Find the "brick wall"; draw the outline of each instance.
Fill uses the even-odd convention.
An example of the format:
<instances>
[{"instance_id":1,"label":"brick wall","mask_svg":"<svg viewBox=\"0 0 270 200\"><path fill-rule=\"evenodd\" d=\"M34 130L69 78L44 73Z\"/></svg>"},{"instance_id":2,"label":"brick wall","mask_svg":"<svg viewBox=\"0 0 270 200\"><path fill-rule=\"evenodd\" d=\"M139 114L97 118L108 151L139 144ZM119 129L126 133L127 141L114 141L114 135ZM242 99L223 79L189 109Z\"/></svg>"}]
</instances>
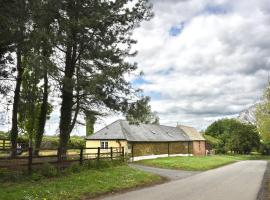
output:
<instances>
[{"instance_id":1,"label":"brick wall","mask_svg":"<svg viewBox=\"0 0 270 200\"><path fill-rule=\"evenodd\" d=\"M193 141L193 155L198 156L204 156L206 151L205 146L205 141Z\"/></svg>"}]
</instances>

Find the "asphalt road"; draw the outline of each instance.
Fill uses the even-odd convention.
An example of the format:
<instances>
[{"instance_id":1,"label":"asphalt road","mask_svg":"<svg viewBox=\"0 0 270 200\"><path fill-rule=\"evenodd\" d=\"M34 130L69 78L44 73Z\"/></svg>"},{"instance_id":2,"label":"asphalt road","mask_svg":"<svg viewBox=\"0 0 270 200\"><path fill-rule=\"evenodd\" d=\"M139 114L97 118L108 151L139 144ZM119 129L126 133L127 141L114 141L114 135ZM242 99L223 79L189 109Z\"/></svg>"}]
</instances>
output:
<instances>
[{"instance_id":1,"label":"asphalt road","mask_svg":"<svg viewBox=\"0 0 270 200\"><path fill-rule=\"evenodd\" d=\"M191 176L202 172L196 171L190 171L178 170L166 169L153 167L145 166L137 164L129 164L129 166L134 168L139 169L144 171L149 172L160 175L161 176L165 177L170 180L177 180Z\"/></svg>"},{"instance_id":2,"label":"asphalt road","mask_svg":"<svg viewBox=\"0 0 270 200\"><path fill-rule=\"evenodd\" d=\"M257 195L260 188L264 173L266 169L267 161L242 161L227 166L197 174L189 177L163 184L151 187L116 195L106 197L102 200L256 200Z\"/></svg>"}]
</instances>

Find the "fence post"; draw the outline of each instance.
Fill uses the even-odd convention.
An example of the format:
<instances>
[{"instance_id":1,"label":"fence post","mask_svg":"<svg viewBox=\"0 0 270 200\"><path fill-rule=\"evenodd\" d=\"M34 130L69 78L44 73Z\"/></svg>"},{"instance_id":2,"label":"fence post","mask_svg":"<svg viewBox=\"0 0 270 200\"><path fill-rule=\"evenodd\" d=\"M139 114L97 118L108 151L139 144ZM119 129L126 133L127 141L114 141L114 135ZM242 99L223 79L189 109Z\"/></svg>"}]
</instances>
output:
<instances>
[{"instance_id":1,"label":"fence post","mask_svg":"<svg viewBox=\"0 0 270 200\"><path fill-rule=\"evenodd\" d=\"M170 155L170 143L168 141L168 158Z\"/></svg>"},{"instance_id":2,"label":"fence post","mask_svg":"<svg viewBox=\"0 0 270 200\"><path fill-rule=\"evenodd\" d=\"M5 151L5 142L6 140L4 138L3 143L3 148Z\"/></svg>"},{"instance_id":3,"label":"fence post","mask_svg":"<svg viewBox=\"0 0 270 200\"><path fill-rule=\"evenodd\" d=\"M60 146L57 150L57 162L58 170L60 170L61 160L61 155L62 157L61 153L61 149Z\"/></svg>"},{"instance_id":4,"label":"fence post","mask_svg":"<svg viewBox=\"0 0 270 200\"><path fill-rule=\"evenodd\" d=\"M188 156L190 153L190 142L188 140Z\"/></svg>"},{"instance_id":5,"label":"fence post","mask_svg":"<svg viewBox=\"0 0 270 200\"><path fill-rule=\"evenodd\" d=\"M98 147L98 152L97 159L99 162L100 158L100 147Z\"/></svg>"},{"instance_id":6,"label":"fence post","mask_svg":"<svg viewBox=\"0 0 270 200\"><path fill-rule=\"evenodd\" d=\"M83 163L83 147L81 147L80 152L80 165L84 164Z\"/></svg>"},{"instance_id":7,"label":"fence post","mask_svg":"<svg viewBox=\"0 0 270 200\"><path fill-rule=\"evenodd\" d=\"M28 151L29 155L28 156L28 172L30 176L32 173L32 155L33 151L32 147L29 147Z\"/></svg>"},{"instance_id":8,"label":"fence post","mask_svg":"<svg viewBox=\"0 0 270 200\"><path fill-rule=\"evenodd\" d=\"M124 147L122 147L122 158L124 161Z\"/></svg>"},{"instance_id":9,"label":"fence post","mask_svg":"<svg viewBox=\"0 0 270 200\"><path fill-rule=\"evenodd\" d=\"M134 150L133 143L131 143L131 151L132 161L134 161Z\"/></svg>"},{"instance_id":10,"label":"fence post","mask_svg":"<svg viewBox=\"0 0 270 200\"><path fill-rule=\"evenodd\" d=\"M112 161L113 159L113 149L114 148L110 147L110 157Z\"/></svg>"}]
</instances>

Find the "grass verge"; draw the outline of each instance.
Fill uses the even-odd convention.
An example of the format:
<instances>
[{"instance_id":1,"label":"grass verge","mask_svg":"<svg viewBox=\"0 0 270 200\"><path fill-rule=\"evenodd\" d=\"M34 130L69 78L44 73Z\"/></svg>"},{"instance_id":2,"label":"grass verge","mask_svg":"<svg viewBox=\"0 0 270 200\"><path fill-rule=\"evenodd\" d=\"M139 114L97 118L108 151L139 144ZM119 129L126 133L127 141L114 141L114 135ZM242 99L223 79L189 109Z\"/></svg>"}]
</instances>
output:
<instances>
[{"instance_id":1,"label":"grass verge","mask_svg":"<svg viewBox=\"0 0 270 200\"><path fill-rule=\"evenodd\" d=\"M215 156L210 156L198 157L194 156L186 157L171 157L154 159L144 160L138 161L137 163L149 166L164 168L173 169L179 169L193 171L202 171L211 169L223 166L240 160L244 160L269 159L269 157L259 156L249 156L239 155L235 156L225 155L213 155Z\"/></svg>"},{"instance_id":2,"label":"grass verge","mask_svg":"<svg viewBox=\"0 0 270 200\"><path fill-rule=\"evenodd\" d=\"M116 166L107 168L99 169L84 170L76 173L70 173L69 175L46 179L40 179L39 181L35 181L5 182L0 184L0 199L18 200L16 199L25 200L51 200L74 199L83 199L98 196L102 194L145 185L153 184L162 181L161 177L155 175L131 168L126 165Z\"/></svg>"}]
</instances>

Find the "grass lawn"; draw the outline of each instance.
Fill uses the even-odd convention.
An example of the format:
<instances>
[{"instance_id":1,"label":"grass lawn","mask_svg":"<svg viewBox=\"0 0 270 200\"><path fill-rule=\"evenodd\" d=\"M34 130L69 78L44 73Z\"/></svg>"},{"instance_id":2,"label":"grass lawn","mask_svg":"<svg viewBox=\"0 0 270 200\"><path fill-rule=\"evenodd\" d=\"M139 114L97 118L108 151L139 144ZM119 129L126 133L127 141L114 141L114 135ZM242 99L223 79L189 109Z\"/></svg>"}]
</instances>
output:
<instances>
[{"instance_id":1,"label":"grass lawn","mask_svg":"<svg viewBox=\"0 0 270 200\"><path fill-rule=\"evenodd\" d=\"M30 181L14 182L0 183L0 199L7 200L51 200L74 199L82 199L88 197L93 197L102 194L110 192L148 184L158 182L162 180L161 177L137 170L131 168L125 165L113 167L96 170L86 170L66 176L62 177L47 179L43 179L39 181Z\"/></svg>"},{"instance_id":2,"label":"grass lawn","mask_svg":"<svg viewBox=\"0 0 270 200\"><path fill-rule=\"evenodd\" d=\"M173 157L163 158L144 160L138 161L137 163L150 166L163 168L174 169L178 169L194 171L202 171L211 169L215 168L241 160L262 159L269 159L269 157L257 156L244 156L240 155L235 156L225 155L213 155L215 156L195 157L197 156L183 157Z\"/></svg>"}]
</instances>

